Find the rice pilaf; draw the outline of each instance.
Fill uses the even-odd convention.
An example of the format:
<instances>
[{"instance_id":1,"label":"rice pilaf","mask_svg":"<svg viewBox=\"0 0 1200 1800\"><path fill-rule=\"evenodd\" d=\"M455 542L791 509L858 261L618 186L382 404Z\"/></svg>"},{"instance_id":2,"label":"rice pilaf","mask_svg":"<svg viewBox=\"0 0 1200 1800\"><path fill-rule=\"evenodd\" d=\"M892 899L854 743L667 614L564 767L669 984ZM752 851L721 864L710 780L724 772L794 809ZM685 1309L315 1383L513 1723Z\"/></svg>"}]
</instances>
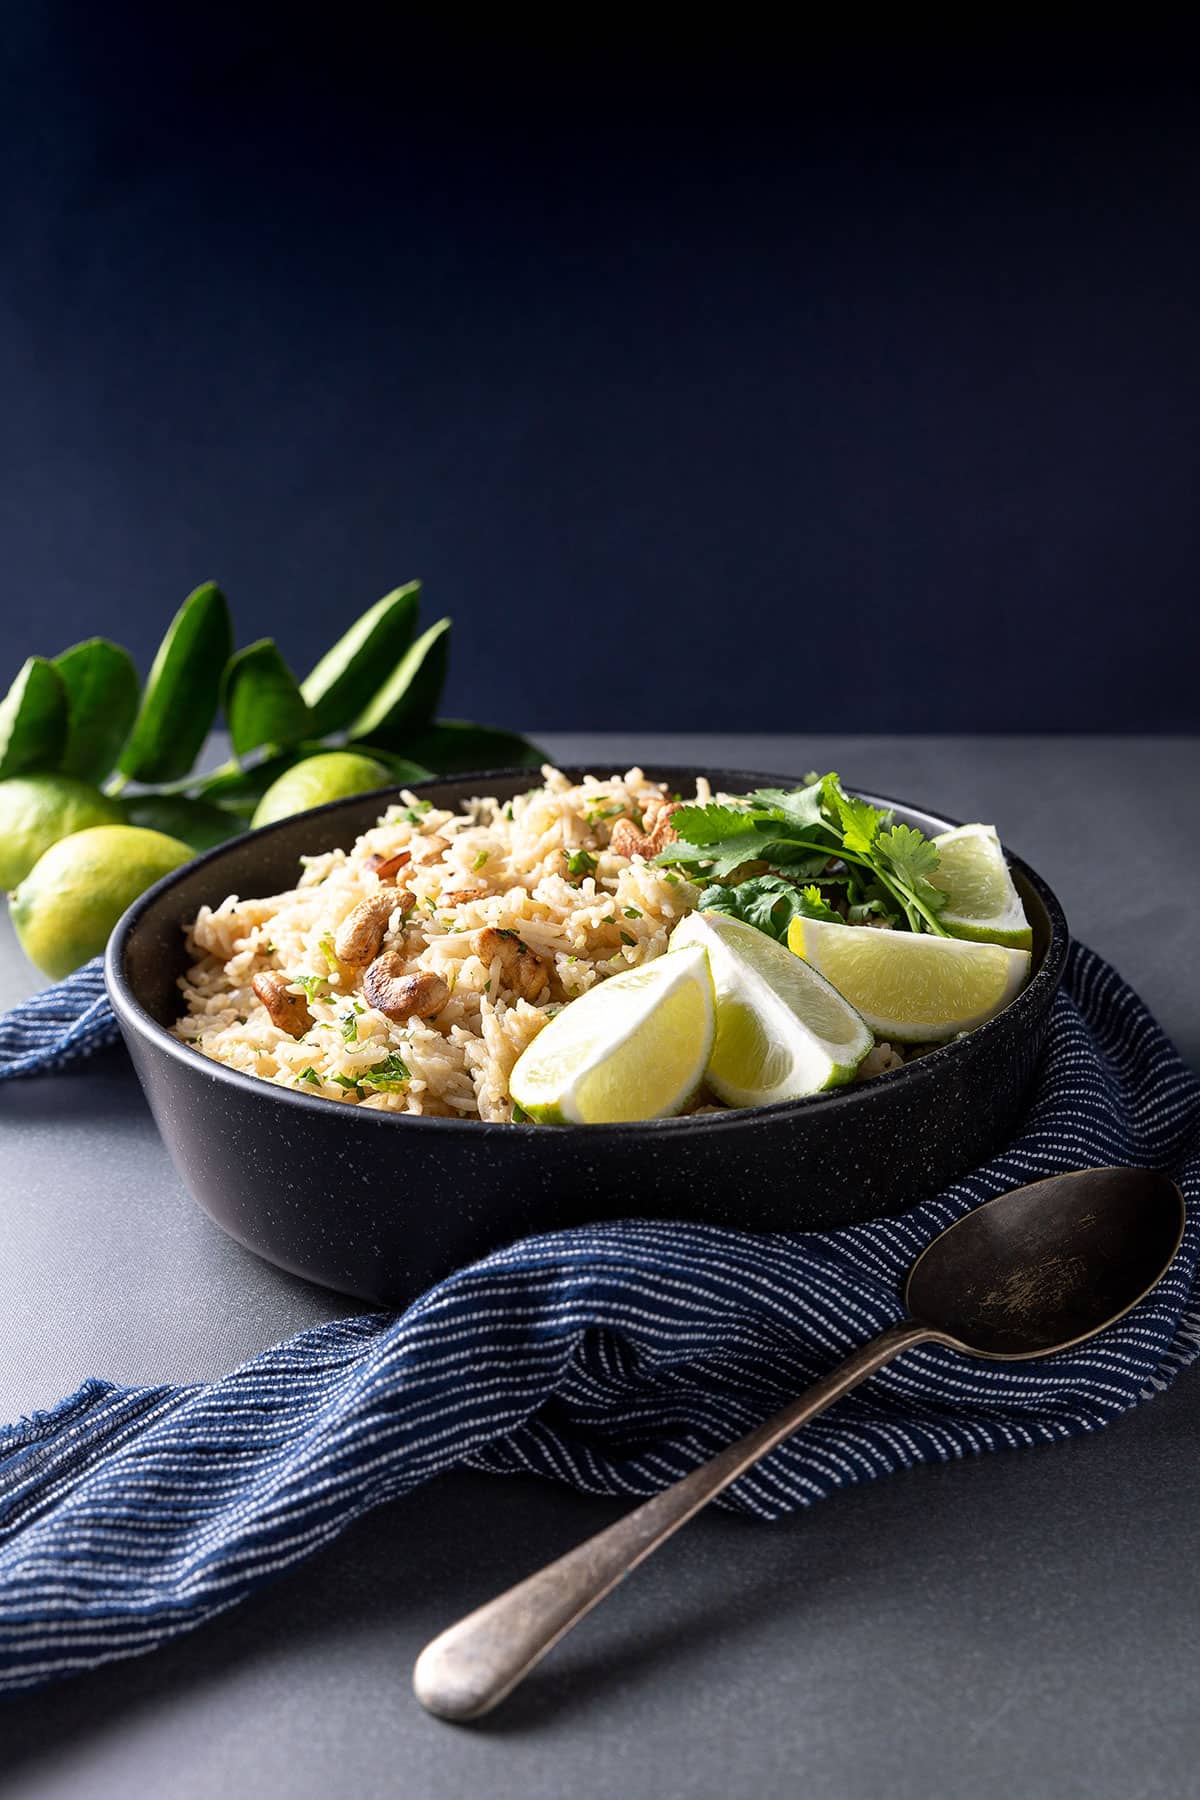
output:
<instances>
[{"instance_id":1,"label":"rice pilaf","mask_svg":"<svg viewBox=\"0 0 1200 1800\"><path fill-rule=\"evenodd\" d=\"M607 780L587 776L579 785L547 766L540 786L505 803L481 796L456 813L435 809L406 790L352 849L306 858L297 888L265 899L230 896L218 908L203 907L187 932L194 963L180 983L188 1009L174 1031L215 1061L299 1091L383 1111L506 1122L514 1116L508 1081L518 1056L559 1009L606 977L661 956L674 925L697 904L698 890L677 872L654 865L648 834L665 821L672 796L636 768ZM363 903L372 901L381 926L371 949L404 976L437 977L424 985L444 1001L431 1016L392 1017L370 1003L365 965L338 957L334 940ZM305 1025L298 1035L276 1023L260 994L273 992ZM712 796L701 778L694 797L702 804Z\"/></svg>"}]
</instances>

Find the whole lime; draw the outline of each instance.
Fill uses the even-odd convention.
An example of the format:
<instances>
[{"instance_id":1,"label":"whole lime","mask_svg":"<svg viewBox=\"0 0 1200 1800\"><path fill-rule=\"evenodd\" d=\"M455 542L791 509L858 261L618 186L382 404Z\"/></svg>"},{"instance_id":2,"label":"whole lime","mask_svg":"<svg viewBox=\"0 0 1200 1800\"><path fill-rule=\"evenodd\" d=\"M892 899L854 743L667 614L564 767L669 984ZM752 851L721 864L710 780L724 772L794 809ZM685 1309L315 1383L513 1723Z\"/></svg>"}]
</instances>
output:
<instances>
[{"instance_id":1,"label":"whole lime","mask_svg":"<svg viewBox=\"0 0 1200 1800\"><path fill-rule=\"evenodd\" d=\"M140 827L121 824L92 827L60 839L46 850L10 898L11 915L24 952L46 974L59 979L103 951L112 928L131 902L154 882L193 857L192 849L178 840Z\"/></svg>"},{"instance_id":2,"label":"whole lime","mask_svg":"<svg viewBox=\"0 0 1200 1800\"><path fill-rule=\"evenodd\" d=\"M252 827L256 828L341 798L387 786L392 778L389 770L373 758L351 751L333 751L306 758L287 770L266 790L252 818Z\"/></svg>"},{"instance_id":3,"label":"whole lime","mask_svg":"<svg viewBox=\"0 0 1200 1800\"><path fill-rule=\"evenodd\" d=\"M11 890L26 876L43 853L60 838L89 827L119 822L123 816L117 803L94 786L69 775L46 773L12 777L0 782L0 889Z\"/></svg>"}]
</instances>

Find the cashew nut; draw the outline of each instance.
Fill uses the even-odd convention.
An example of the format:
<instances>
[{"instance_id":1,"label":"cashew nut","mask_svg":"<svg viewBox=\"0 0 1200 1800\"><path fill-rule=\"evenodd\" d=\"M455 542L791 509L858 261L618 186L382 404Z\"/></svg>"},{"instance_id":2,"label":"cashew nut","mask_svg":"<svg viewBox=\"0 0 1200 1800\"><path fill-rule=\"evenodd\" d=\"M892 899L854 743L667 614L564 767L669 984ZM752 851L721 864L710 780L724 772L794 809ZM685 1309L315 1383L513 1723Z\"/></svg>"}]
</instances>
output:
<instances>
[{"instance_id":1,"label":"cashew nut","mask_svg":"<svg viewBox=\"0 0 1200 1800\"><path fill-rule=\"evenodd\" d=\"M468 887L448 891L441 894L438 903L440 907L455 907L475 901L486 897L488 890L484 887Z\"/></svg>"},{"instance_id":2,"label":"cashew nut","mask_svg":"<svg viewBox=\"0 0 1200 1800\"><path fill-rule=\"evenodd\" d=\"M338 927L334 940L334 952L339 961L354 965L369 963L378 953L393 913L398 909L403 915L412 910L416 900L411 893L384 891L367 896L356 905Z\"/></svg>"},{"instance_id":3,"label":"cashew nut","mask_svg":"<svg viewBox=\"0 0 1200 1800\"><path fill-rule=\"evenodd\" d=\"M404 958L398 951L388 951L372 962L363 979L363 993L370 1006L394 1021L411 1017L430 1018L444 1007L450 996L449 985L438 975L427 970L406 975Z\"/></svg>"},{"instance_id":4,"label":"cashew nut","mask_svg":"<svg viewBox=\"0 0 1200 1800\"><path fill-rule=\"evenodd\" d=\"M413 867L429 865L441 859L450 847L448 840L436 833L426 837L414 838L409 847L409 852Z\"/></svg>"},{"instance_id":5,"label":"cashew nut","mask_svg":"<svg viewBox=\"0 0 1200 1800\"><path fill-rule=\"evenodd\" d=\"M610 847L616 854L629 858L639 856L649 860L660 853L668 843L678 840L679 834L670 823L673 814L680 809L682 802L659 802L651 801L646 810L646 822L650 829L641 833L631 821L622 818L616 822L611 832Z\"/></svg>"},{"instance_id":6,"label":"cashew nut","mask_svg":"<svg viewBox=\"0 0 1200 1800\"><path fill-rule=\"evenodd\" d=\"M263 971L254 975L252 983L254 992L267 1011L274 1025L294 1038L299 1038L313 1025L313 1019L304 997L289 992L286 978L276 971Z\"/></svg>"},{"instance_id":7,"label":"cashew nut","mask_svg":"<svg viewBox=\"0 0 1200 1800\"><path fill-rule=\"evenodd\" d=\"M516 933L505 929L488 927L480 932L476 949L480 960L490 966L499 960L501 985L514 989L523 999L532 1000L548 983L548 973L545 963Z\"/></svg>"},{"instance_id":8,"label":"cashew nut","mask_svg":"<svg viewBox=\"0 0 1200 1800\"><path fill-rule=\"evenodd\" d=\"M379 882L383 884L394 882L398 872L410 859L410 852L404 849L386 858L375 852L365 859L364 867L367 871L374 872Z\"/></svg>"}]
</instances>

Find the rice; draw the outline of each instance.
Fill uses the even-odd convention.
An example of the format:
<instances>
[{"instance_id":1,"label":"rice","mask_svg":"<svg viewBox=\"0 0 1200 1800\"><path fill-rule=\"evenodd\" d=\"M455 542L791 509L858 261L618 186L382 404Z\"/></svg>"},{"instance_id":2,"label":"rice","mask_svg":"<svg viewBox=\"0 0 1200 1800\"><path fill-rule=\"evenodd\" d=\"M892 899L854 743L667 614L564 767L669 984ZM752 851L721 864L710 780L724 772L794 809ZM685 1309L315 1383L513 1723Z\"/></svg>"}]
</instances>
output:
<instances>
[{"instance_id":1,"label":"rice","mask_svg":"<svg viewBox=\"0 0 1200 1800\"><path fill-rule=\"evenodd\" d=\"M187 1009L174 1031L210 1058L283 1086L376 1110L508 1122L514 1114L507 1084L516 1059L557 1010L607 977L662 955L674 925L697 904L698 891L679 874L611 848L612 829L623 818L639 828L671 797L636 768L606 780L588 776L578 785L548 766L541 785L503 805L494 798L470 799L459 813L435 810L407 790L351 848L305 859L297 887L269 898L229 898L200 911L187 932L192 964L180 983ZM372 861L406 851L411 853L398 878L416 899L411 913L392 912L381 948L399 953L407 972L428 971L444 979L450 996L435 1017L395 1021L368 1004L363 988L364 969L338 961L332 942L339 926L358 903L382 890ZM482 960L479 935L488 927L515 934L539 960L537 984L528 998L511 985L501 957ZM275 1024L253 987L254 976L273 970L307 1005L312 1022L298 1039ZM701 804L712 797L702 778L694 796Z\"/></svg>"}]
</instances>

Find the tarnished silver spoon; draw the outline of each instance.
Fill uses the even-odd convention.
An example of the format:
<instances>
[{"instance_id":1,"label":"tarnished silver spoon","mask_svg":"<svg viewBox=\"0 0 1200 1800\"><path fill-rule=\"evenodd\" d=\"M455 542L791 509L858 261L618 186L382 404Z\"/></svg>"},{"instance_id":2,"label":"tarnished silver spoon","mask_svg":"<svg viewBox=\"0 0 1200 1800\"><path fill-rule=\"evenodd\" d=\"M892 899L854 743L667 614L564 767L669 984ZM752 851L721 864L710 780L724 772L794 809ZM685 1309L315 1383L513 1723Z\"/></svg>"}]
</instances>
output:
<instances>
[{"instance_id":1,"label":"tarnished silver spoon","mask_svg":"<svg viewBox=\"0 0 1200 1800\"><path fill-rule=\"evenodd\" d=\"M910 1271L904 1295L908 1318L882 1332L782 1411L637 1509L445 1630L425 1648L414 1667L414 1692L429 1712L459 1722L479 1717L499 1703L549 1650L625 1576L708 1502L796 1430L900 1354L922 1343L938 1343L982 1359L1021 1360L1062 1351L1102 1331L1136 1305L1160 1281L1180 1246L1185 1207L1180 1189L1164 1175L1137 1169L1101 1168L1054 1176L1009 1192L967 1214L927 1246Z\"/></svg>"}]
</instances>

